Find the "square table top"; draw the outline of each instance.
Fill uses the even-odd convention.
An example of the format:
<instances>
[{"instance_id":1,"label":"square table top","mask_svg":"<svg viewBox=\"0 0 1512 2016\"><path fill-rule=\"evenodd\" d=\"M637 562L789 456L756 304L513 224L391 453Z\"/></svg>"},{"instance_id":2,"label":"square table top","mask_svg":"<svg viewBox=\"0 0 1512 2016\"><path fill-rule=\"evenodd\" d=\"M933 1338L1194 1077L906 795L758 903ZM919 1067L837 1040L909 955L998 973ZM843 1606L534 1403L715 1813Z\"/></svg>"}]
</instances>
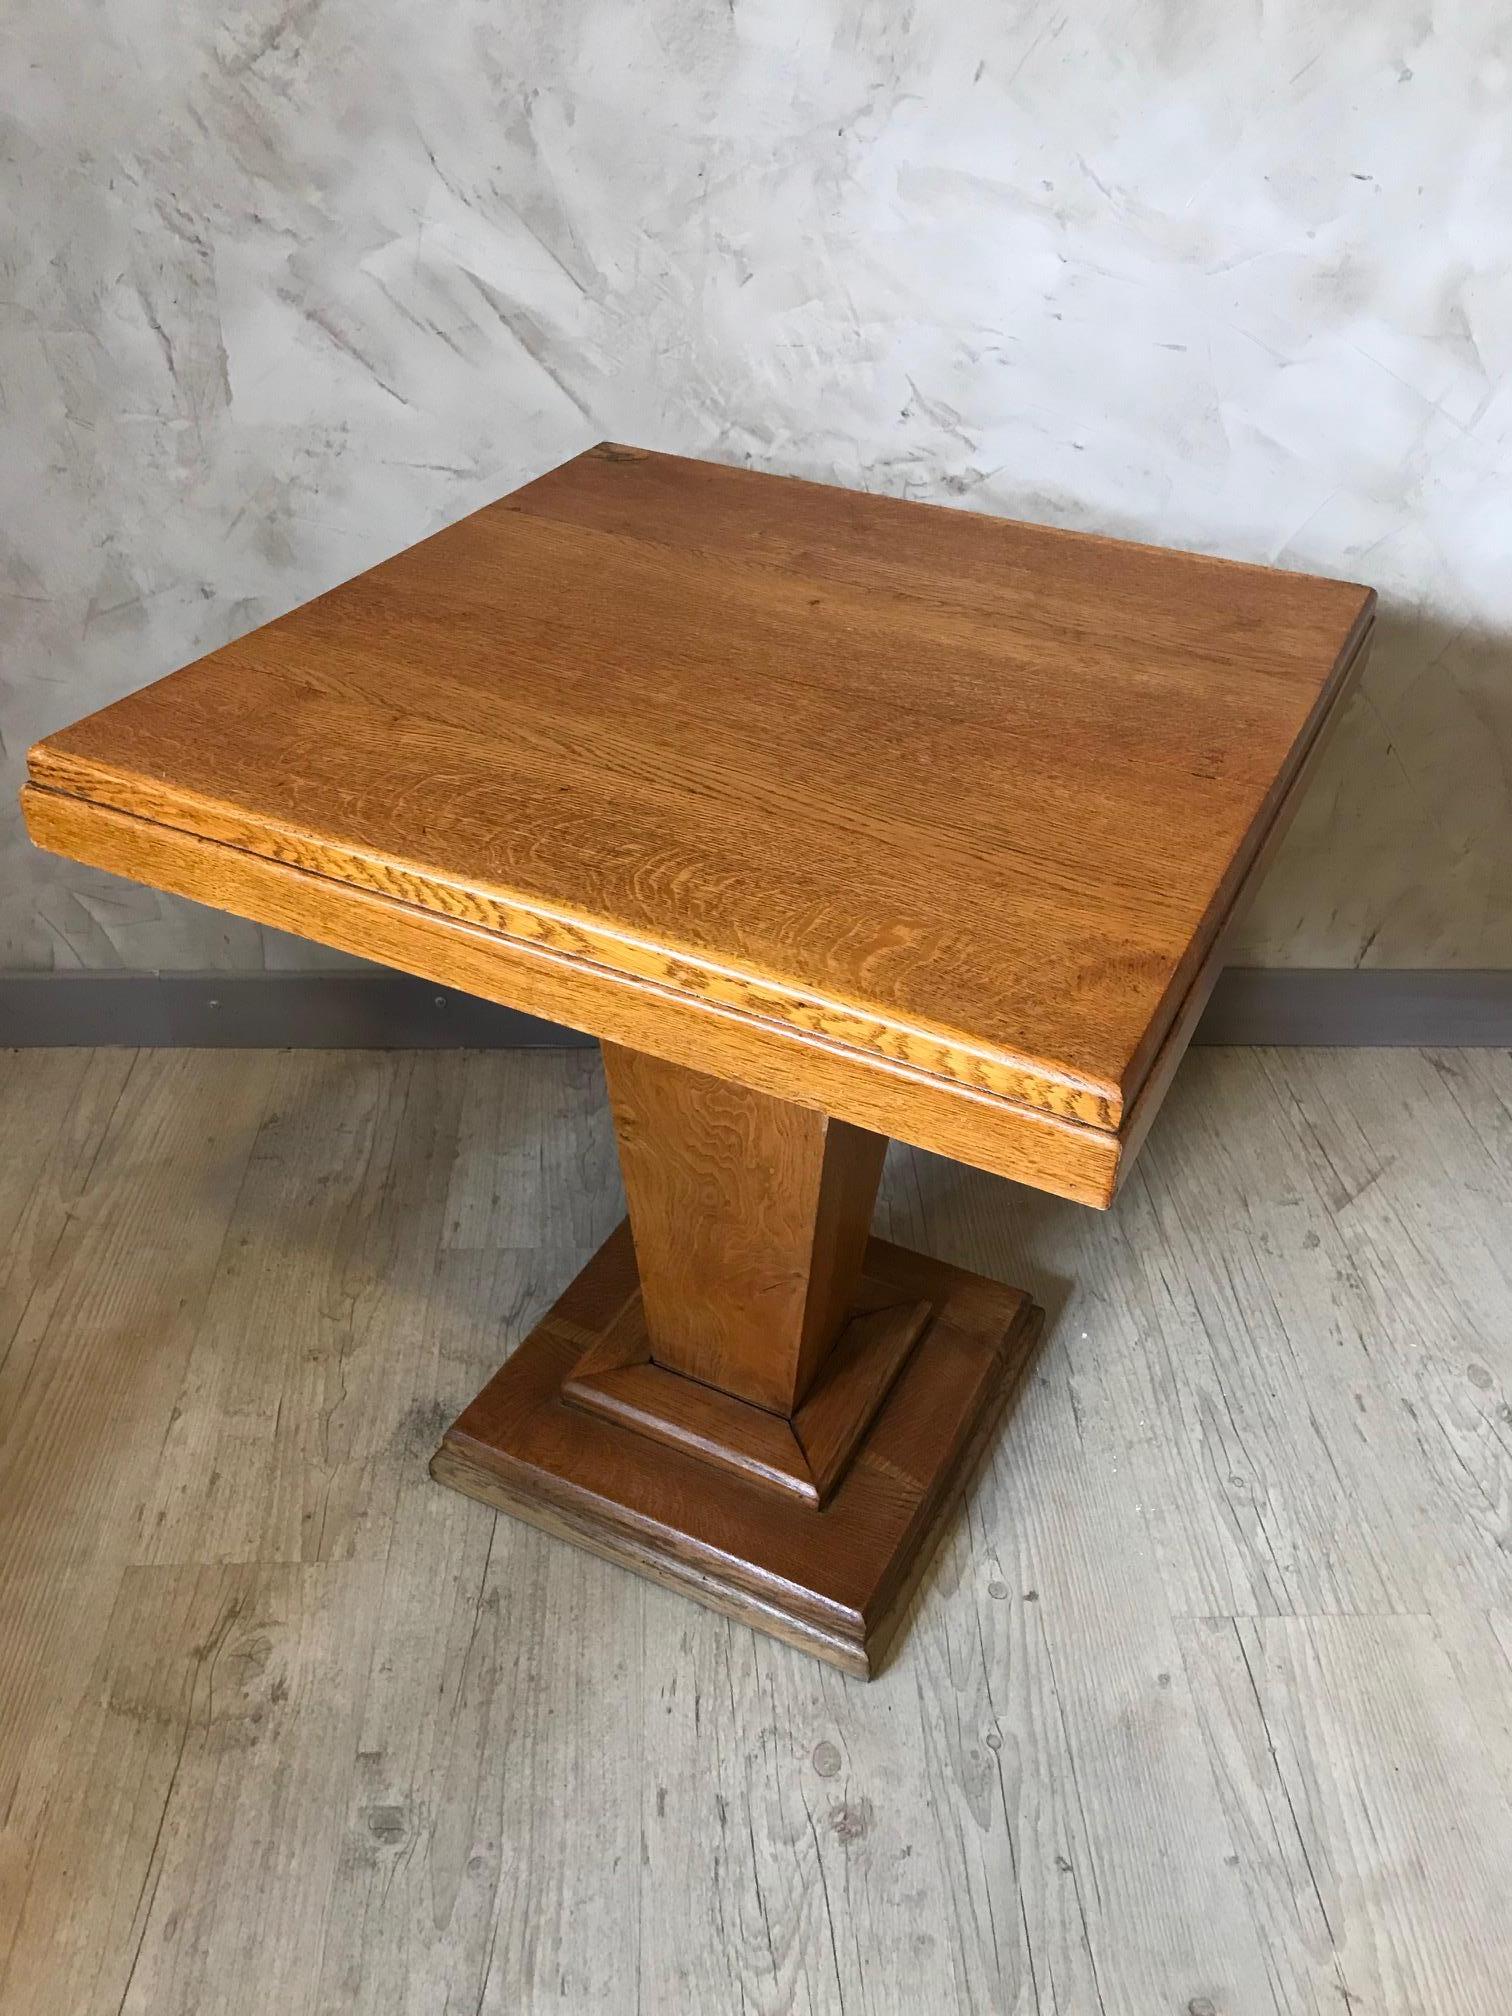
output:
<instances>
[{"instance_id":1,"label":"square table top","mask_svg":"<svg viewBox=\"0 0 1512 2016\"><path fill-rule=\"evenodd\" d=\"M895 500L604 444L279 620L44 741L31 753L27 813L42 844L775 1091L1098 1203L1108 1201L1118 1165L1206 996L1220 935L1292 796L1303 761L1363 653L1375 596L1359 586Z\"/></svg>"}]
</instances>

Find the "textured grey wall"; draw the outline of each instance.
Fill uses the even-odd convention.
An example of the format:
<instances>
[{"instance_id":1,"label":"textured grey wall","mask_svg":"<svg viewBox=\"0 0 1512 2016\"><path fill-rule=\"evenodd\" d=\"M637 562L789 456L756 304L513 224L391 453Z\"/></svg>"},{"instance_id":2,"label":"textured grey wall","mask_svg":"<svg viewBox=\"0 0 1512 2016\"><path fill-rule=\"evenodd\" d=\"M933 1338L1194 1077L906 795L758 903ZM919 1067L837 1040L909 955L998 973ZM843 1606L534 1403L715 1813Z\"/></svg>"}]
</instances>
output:
<instances>
[{"instance_id":1,"label":"textured grey wall","mask_svg":"<svg viewBox=\"0 0 1512 2016\"><path fill-rule=\"evenodd\" d=\"M964 0L901 7L850 0L280 1L221 11L148 0L12 0L0 36L9 237L0 299L6 631L0 674L7 819L28 741L331 585L604 435L981 508L1372 580L1387 604L1374 670L1252 918L1240 956L1262 963L1512 965L1512 155L1512 27L1494 0L1223 6L1154 0L1091 9ZM12 821L0 861L0 969L337 964L334 956L36 855Z\"/></svg>"}]
</instances>

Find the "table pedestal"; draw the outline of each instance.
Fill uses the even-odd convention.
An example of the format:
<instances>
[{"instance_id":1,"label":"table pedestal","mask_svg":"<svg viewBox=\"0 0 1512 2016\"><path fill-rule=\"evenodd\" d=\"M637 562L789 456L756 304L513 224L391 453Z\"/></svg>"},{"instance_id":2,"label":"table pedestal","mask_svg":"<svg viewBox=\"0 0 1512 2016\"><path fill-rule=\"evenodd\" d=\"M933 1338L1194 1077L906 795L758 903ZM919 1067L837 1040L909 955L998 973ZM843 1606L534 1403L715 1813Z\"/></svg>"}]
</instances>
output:
<instances>
[{"instance_id":1,"label":"table pedestal","mask_svg":"<svg viewBox=\"0 0 1512 2016\"><path fill-rule=\"evenodd\" d=\"M864 1677L873 1673L935 1537L1028 1361L1043 1318L1024 1293L867 1236L886 1141L821 1113L608 1044L605 1055L630 1215L445 1435L430 1467L438 1480L654 1578Z\"/></svg>"}]
</instances>

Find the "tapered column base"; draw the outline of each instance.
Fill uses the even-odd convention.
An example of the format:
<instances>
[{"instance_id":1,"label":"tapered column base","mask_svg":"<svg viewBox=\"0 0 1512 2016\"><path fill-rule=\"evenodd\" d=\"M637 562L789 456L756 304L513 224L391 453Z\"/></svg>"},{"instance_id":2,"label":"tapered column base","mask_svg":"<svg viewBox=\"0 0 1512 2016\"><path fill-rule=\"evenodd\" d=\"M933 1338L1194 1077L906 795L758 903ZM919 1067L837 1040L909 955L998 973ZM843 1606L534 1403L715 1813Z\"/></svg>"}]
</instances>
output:
<instances>
[{"instance_id":1,"label":"tapered column base","mask_svg":"<svg viewBox=\"0 0 1512 2016\"><path fill-rule=\"evenodd\" d=\"M837 1480L817 1506L774 1478L743 1474L718 1455L694 1454L696 1443L585 1406L568 1391L584 1363L597 1364L639 1291L629 1227L621 1226L445 1435L430 1468L438 1481L602 1555L864 1678L874 1674L945 1518L960 1496L1032 1354L1043 1316L1022 1292L873 1238L866 1251L865 1278L877 1350L899 1356L896 1329L874 1325L874 1304L891 1289L901 1312L928 1306L900 1363L874 1382L884 1390ZM671 1373L692 1403L711 1389Z\"/></svg>"}]
</instances>

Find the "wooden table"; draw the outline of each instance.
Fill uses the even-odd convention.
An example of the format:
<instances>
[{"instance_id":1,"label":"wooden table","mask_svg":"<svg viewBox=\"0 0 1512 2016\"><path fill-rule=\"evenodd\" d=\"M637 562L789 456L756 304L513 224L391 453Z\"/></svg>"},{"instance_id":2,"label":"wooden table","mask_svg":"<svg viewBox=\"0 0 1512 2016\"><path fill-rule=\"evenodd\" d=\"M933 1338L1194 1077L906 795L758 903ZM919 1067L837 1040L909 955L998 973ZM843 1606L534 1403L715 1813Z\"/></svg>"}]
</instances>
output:
<instances>
[{"instance_id":1,"label":"wooden table","mask_svg":"<svg viewBox=\"0 0 1512 2016\"><path fill-rule=\"evenodd\" d=\"M1041 1317L1023 1293L867 1236L888 1135L1098 1207L1109 1205L1171 1078L1219 965L1224 932L1300 791L1308 758L1366 653L1375 596L1357 586L1043 529L604 445L331 593L38 745L23 798L32 837L57 852L591 1032L602 1038L630 1216L442 1439L436 1477L864 1675L872 1671L938 1528L1027 1361Z\"/></svg>"}]
</instances>

